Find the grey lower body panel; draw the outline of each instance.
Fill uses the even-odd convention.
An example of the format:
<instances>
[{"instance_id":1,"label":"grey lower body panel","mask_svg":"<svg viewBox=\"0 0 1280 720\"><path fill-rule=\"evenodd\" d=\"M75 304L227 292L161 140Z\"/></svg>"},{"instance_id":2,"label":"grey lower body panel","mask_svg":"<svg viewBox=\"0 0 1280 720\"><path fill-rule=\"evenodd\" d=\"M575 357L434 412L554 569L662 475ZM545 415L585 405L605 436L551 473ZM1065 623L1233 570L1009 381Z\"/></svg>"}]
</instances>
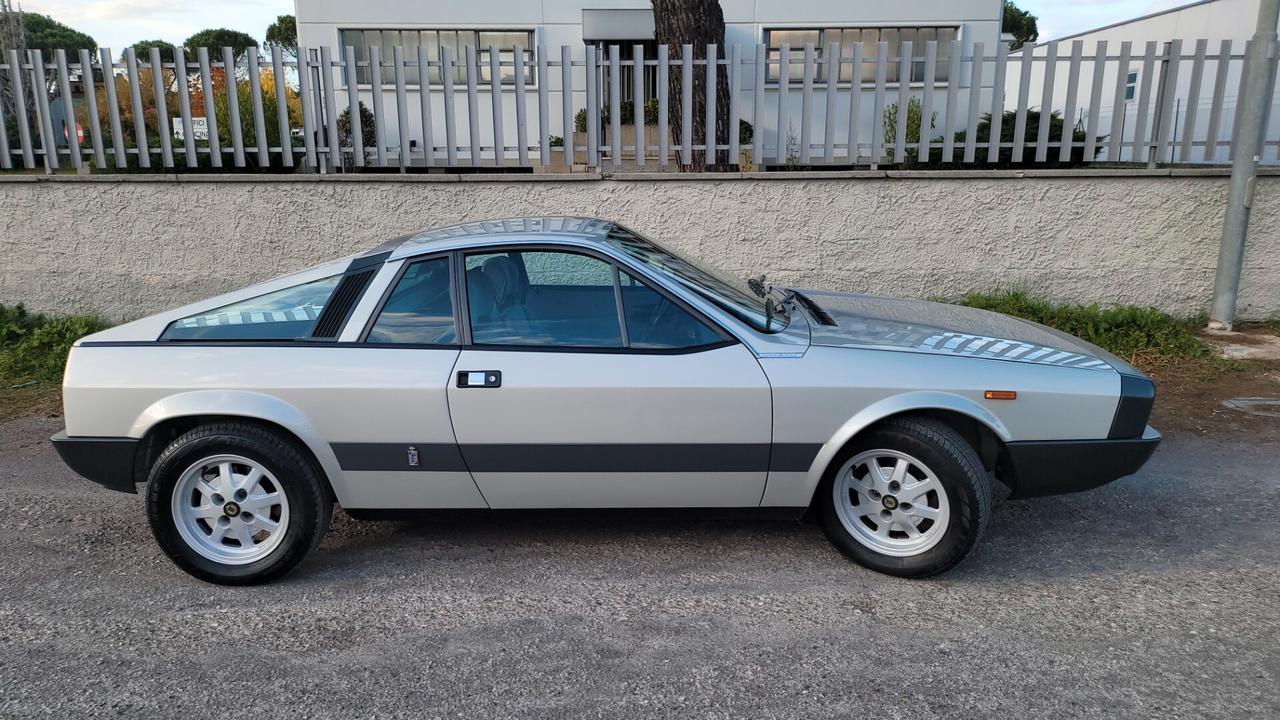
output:
<instances>
[{"instance_id":1,"label":"grey lower body panel","mask_svg":"<svg viewBox=\"0 0 1280 720\"><path fill-rule=\"evenodd\" d=\"M1159 432L1148 426L1141 437L1118 439L1012 442L1006 445L1007 454L999 478L1013 490L1011 498L1025 498L1077 492L1092 489L1137 472L1153 454L1161 439Z\"/></svg>"}]
</instances>

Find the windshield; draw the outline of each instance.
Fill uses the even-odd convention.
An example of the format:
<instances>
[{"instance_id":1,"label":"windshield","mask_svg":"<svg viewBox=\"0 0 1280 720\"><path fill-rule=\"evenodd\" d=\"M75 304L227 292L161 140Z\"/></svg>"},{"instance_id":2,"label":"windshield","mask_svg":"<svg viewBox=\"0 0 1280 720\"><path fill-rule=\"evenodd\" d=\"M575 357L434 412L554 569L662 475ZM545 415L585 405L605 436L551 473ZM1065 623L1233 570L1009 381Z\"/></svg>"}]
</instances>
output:
<instances>
[{"instance_id":1,"label":"windshield","mask_svg":"<svg viewBox=\"0 0 1280 720\"><path fill-rule=\"evenodd\" d=\"M775 308L761 284L752 282L761 292L756 292L748 282L704 263L698 263L620 226L615 226L607 237L610 244L643 264L656 268L745 322L761 332L776 333L785 328L789 320L781 306Z\"/></svg>"}]
</instances>

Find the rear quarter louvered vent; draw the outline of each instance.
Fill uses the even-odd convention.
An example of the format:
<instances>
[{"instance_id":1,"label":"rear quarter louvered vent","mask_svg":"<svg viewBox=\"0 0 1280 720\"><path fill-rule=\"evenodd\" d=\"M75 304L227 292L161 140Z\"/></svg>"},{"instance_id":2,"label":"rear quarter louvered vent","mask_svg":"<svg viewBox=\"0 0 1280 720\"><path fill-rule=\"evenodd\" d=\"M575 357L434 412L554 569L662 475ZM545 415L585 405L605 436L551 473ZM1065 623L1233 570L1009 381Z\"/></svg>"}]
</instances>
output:
<instances>
[{"instance_id":1,"label":"rear quarter louvered vent","mask_svg":"<svg viewBox=\"0 0 1280 720\"><path fill-rule=\"evenodd\" d=\"M343 277L319 317L312 335L312 339L335 339L339 333L374 274L376 269L370 269L348 274Z\"/></svg>"}]
</instances>

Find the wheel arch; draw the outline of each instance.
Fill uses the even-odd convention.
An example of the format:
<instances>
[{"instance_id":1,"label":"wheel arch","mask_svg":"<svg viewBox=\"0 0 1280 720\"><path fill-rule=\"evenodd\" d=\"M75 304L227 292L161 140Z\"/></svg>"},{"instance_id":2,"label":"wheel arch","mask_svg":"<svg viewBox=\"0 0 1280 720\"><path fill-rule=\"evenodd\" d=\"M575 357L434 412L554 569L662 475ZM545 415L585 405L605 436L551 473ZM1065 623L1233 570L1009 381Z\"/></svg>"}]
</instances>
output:
<instances>
[{"instance_id":1,"label":"wheel arch","mask_svg":"<svg viewBox=\"0 0 1280 720\"><path fill-rule=\"evenodd\" d=\"M1007 427L993 414L980 404L964 396L945 392L923 391L895 395L878 401L858 412L843 424L822 447L814 458L807 475L805 492L811 504L817 489L841 451L862 434L889 419L906 415L929 417L944 423L957 431L976 451L988 470L994 471L1004 446L1012 437Z\"/></svg>"},{"instance_id":2,"label":"wheel arch","mask_svg":"<svg viewBox=\"0 0 1280 720\"><path fill-rule=\"evenodd\" d=\"M140 414L129 431L129 436L139 438L134 461L134 482L145 481L153 463L173 439L198 426L221 421L247 422L265 427L296 442L324 480L331 497L340 501L334 490L341 469L331 448L298 408L277 397L257 392L204 390L176 394L154 403Z\"/></svg>"}]
</instances>

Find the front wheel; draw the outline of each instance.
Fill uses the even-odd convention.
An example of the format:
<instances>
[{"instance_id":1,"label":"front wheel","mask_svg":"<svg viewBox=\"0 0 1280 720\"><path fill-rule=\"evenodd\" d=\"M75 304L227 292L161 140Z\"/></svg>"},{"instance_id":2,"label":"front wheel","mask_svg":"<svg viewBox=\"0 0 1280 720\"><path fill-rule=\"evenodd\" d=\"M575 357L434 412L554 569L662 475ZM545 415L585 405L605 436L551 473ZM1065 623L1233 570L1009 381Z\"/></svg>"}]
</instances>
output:
<instances>
[{"instance_id":1,"label":"front wheel","mask_svg":"<svg viewBox=\"0 0 1280 720\"><path fill-rule=\"evenodd\" d=\"M989 477L975 451L953 428L935 420L907 417L891 419L864 433L838 455L819 488L819 507L822 526L834 544L858 563L880 572L903 577L922 577L944 572L962 561L974 547L991 514L992 492Z\"/></svg>"},{"instance_id":2,"label":"front wheel","mask_svg":"<svg viewBox=\"0 0 1280 720\"><path fill-rule=\"evenodd\" d=\"M151 529L159 545L179 567L198 578L219 584L240 585L266 582L288 571L319 543L327 528L333 504L317 471L294 443L262 427L245 423L216 423L195 428L172 441L153 465L148 482L147 509Z\"/></svg>"}]
</instances>

